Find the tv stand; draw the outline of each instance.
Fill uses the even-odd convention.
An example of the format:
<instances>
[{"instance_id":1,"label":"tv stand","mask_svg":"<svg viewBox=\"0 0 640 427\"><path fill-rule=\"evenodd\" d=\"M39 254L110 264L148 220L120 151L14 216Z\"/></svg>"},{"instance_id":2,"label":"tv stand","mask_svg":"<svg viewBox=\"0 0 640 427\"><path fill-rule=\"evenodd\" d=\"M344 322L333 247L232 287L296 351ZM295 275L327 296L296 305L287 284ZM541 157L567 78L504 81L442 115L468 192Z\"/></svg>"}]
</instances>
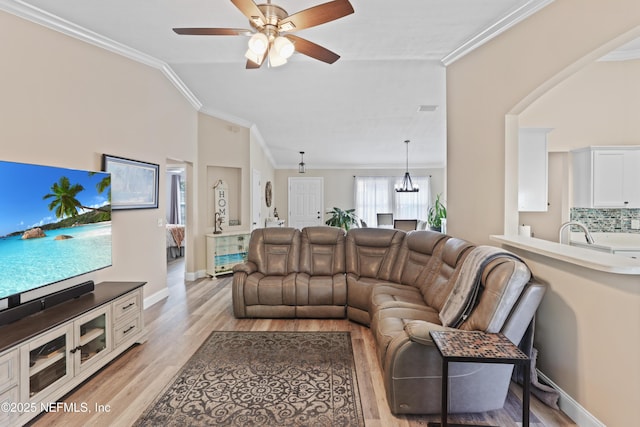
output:
<instances>
[{"instance_id":1,"label":"tv stand","mask_svg":"<svg viewBox=\"0 0 640 427\"><path fill-rule=\"evenodd\" d=\"M94 282L91 280L71 287L16 306L0 312L0 326L14 322L22 318L71 299L76 298L86 293L92 292L95 288Z\"/></svg>"},{"instance_id":2,"label":"tv stand","mask_svg":"<svg viewBox=\"0 0 640 427\"><path fill-rule=\"evenodd\" d=\"M0 411L0 425L15 426L23 425L38 415L41 410L46 408L48 403L57 401L137 342L142 344L146 339L142 305L143 297L142 288L146 282L104 282L95 285L94 290L47 308L9 324L0 327L0 401L13 411Z\"/></svg>"}]
</instances>

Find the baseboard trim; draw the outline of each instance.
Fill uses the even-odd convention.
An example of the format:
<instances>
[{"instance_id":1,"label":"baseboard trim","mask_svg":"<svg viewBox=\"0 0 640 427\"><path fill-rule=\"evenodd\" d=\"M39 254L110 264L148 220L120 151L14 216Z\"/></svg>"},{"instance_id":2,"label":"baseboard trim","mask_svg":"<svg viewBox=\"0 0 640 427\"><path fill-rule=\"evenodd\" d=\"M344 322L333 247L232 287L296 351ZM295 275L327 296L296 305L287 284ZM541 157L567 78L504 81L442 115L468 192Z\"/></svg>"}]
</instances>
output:
<instances>
[{"instance_id":1,"label":"baseboard trim","mask_svg":"<svg viewBox=\"0 0 640 427\"><path fill-rule=\"evenodd\" d=\"M144 299L143 304L143 308L146 309L161 301L169 296L169 292L168 288L165 287L165 288Z\"/></svg>"},{"instance_id":2,"label":"baseboard trim","mask_svg":"<svg viewBox=\"0 0 640 427\"><path fill-rule=\"evenodd\" d=\"M548 377L539 370L537 370L537 374L541 378L543 382L549 385L556 390L560 394L559 401L559 408L576 423L579 427L606 427L606 425L600 421L563 390Z\"/></svg>"},{"instance_id":3,"label":"baseboard trim","mask_svg":"<svg viewBox=\"0 0 640 427\"><path fill-rule=\"evenodd\" d=\"M207 277L206 270L198 270L200 271L192 272L186 272L185 275L185 281L193 281L197 280L201 278Z\"/></svg>"}]
</instances>

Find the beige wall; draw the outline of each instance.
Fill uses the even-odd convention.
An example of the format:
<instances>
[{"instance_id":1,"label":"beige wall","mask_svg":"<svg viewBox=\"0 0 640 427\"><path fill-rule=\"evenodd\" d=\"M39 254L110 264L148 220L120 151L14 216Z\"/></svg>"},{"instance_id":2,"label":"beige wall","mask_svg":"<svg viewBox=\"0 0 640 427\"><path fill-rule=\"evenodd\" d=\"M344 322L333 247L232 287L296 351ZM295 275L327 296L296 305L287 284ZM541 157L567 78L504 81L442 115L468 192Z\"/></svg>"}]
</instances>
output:
<instances>
[{"instance_id":1,"label":"beige wall","mask_svg":"<svg viewBox=\"0 0 640 427\"><path fill-rule=\"evenodd\" d=\"M251 169L255 169L259 171L261 180L260 187L260 193L259 197L260 203L261 220L262 224L257 225L260 227L264 227L264 222L265 218L273 216L273 210L277 205L275 204L277 191L275 188L275 170L273 165L265 150L256 136L251 133L251 148L250 159ZM265 186L269 180L272 184L272 203L271 207L266 207L265 190Z\"/></svg>"},{"instance_id":2,"label":"beige wall","mask_svg":"<svg viewBox=\"0 0 640 427\"><path fill-rule=\"evenodd\" d=\"M354 197L353 180L354 176L402 176L405 170L383 169L309 169L302 175L296 170L279 169L275 171L275 205L281 218L286 218L288 210L288 177L324 177L324 198L325 212L335 207L346 209L354 208ZM445 186L444 181L445 169L413 169L409 171L412 176L426 176L431 175L432 179L431 185L432 197L441 193L445 194Z\"/></svg>"},{"instance_id":3,"label":"beige wall","mask_svg":"<svg viewBox=\"0 0 640 427\"><path fill-rule=\"evenodd\" d=\"M518 114L535 99L563 78L607 51L615 44L620 44L639 34L640 3L635 0L564 0L554 2L536 14L451 65L447 68L448 164L447 183L450 233L477 242L490 242L489 235L513 232L517 222L517 149L514 143L517 137ZM536 276L550 285L539 312L536 345L541 349L538 367L583 407L601 421L610 426L626 425L638 415L640 372L639 368L640 340L640 298L637 278L610 274L600 274L547 258L524 253ZM615 311L625 318L618 322Z\"/></svg>"},{"instance_id":4,"label":"beige wall","mask_svg":"<svg viewBox=\"0 0 640 427\"><path fill-rule=\"evenodd\" d=\"M232 207L230 217L241 221L239 226L222 225L223 231L243 231L249 229L249 208L250 170L249 165L250 151L249 130L245 128L205 114L198 113L198 158L197 162L198 204L195 251L196 271L201 273L206 267L206 253L205 234L214 232L214 223L213 186L220 178L227 182L229 191L229 203Z\"/></svg>"},{"instance_id":5,"label":"beige wall","mask_svg":"<svg viewBox=\"0 0 640 427\"><path fill-rule=\"evenodd\" d=\"M196 151L197 115L189 103L159 71L0 11L0 55L2 62L0 69L0 132L1 158L5 160L93 170L100 170L102 153L106 153L161 164L160 176L165 177L166 158L194 161ZM158 220L164 220L166 202L165 179L160 180L160 209L117 211L113 213L113 266L87 277L97 281L110 280L147 281L144 291L146 297L166 290L166 257L165 228L158 226Z\"/></svg>"},{"instance_id":6,"label":"beige wall","mask_svg":"<svg viewBox=\"0 0 640 427\"><path fill-rule=\"evenodd\" d=\"M557 232L562 222L569 219L569 209L571 205L570 174L571 163L568 151L578 148L595 145L640 145L640 121L636 117L640 107L640 60L610 62L596 61L585 66L536 100L519 115L520 127L543 127L554 128L548 135L549 161L549 200L551 205L547 213L521 213L519 222L531 225L537 237L554 241L558 240ZM553 156L563 156L566 164L559 166Z\"/></svg>"},{"instance_id":7,"label":"beige wall","mask_svg":"<svg viewBox=\"0 0 640 427\"><path fill-rule=\"evenodd\" d=\"M566 151L593 145L640 145L640 121L637 116L640 109L640 60L608 62L597 61L587 65L546 93L525 109L520 116L520 124L524 127L548 127L554 130L548 134L549 151Z\"/></svg>"}]
</instances>

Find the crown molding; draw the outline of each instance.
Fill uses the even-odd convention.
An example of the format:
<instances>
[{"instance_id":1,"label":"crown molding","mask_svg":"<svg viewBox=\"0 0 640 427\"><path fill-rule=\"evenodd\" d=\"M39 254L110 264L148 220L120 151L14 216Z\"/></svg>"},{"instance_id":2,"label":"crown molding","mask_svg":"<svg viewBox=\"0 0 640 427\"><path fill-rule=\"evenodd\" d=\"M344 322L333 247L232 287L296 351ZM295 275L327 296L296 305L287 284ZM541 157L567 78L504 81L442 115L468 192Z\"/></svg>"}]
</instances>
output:
<instances>
[{"instance_id":1,"label":"crown molding","mask_svg":"<svg viewBox=\"0 0 640 427\"><path fill-rule=\"evenodd\" d=\"M259 130L254 123L250 128L250 133L263 150L272 167L276 170L276 165L275 160L272 155L271 151L267 145Z\"/></svg>"},{"instance_id":2,"label":"crown molding","mask_svg":"<svg viewBox=\"0 0 640 427\"><path fill-rule=\"evenodd\" d=\"M465 42L463 44L441 59L442 64L447 66L501 34L546 6L555 0L530 0L523 5L513 10L499 20L483 30Z\"/></svg>"},{"instance_id":3,"label":"crown molding","mask_svg":"<svg viewBox=\"0 0 640 427\"><path fill-rule=\"evenodd\" d=\"M625 50L613 51L606 55L597 60L599 61L622 61L635 60L640 59L640 49L633 49L629 50Z\"/></svg>"},{"instance_id":4,"label":"crown molding","mask_svg":"<svg viewBox=\"0 0 640 427\"><path fill-rule=\"evenodd\" d=\"M112 52L161 71L164 75L190 103L197 110L202 109L202 104L167 63L156 58L94 32L43 10L18 0L0 0L0 9L24 19L85 42Z\"/></svg>"}]
</instances>

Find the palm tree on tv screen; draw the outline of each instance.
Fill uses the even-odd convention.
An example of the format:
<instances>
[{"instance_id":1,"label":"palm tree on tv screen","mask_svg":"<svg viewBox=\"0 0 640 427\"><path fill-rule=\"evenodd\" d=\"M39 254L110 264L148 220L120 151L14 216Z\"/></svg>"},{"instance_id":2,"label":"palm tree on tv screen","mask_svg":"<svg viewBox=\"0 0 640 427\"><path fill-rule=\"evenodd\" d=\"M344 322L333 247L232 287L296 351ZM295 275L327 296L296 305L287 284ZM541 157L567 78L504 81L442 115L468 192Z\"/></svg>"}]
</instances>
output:
<instances>
[{"instance_id":1,"label":"palm tree on tv screen","mask_svg":"<svg viewBox=\"0 0 640 427\"><path fill-rule=\"evenodd\" d=\"M53 199L48 206L50 211L54 211L57 218L74 217L78 216L78 209L97 211L108 213L106 209L83 206L76 198L77 194L84 190L84 187L80 184L75 184L71 185L69 178L62 176L59 181L53 184L51 188L52 193L45 194L42 199Z\"/></svg>"}]
</instances>

